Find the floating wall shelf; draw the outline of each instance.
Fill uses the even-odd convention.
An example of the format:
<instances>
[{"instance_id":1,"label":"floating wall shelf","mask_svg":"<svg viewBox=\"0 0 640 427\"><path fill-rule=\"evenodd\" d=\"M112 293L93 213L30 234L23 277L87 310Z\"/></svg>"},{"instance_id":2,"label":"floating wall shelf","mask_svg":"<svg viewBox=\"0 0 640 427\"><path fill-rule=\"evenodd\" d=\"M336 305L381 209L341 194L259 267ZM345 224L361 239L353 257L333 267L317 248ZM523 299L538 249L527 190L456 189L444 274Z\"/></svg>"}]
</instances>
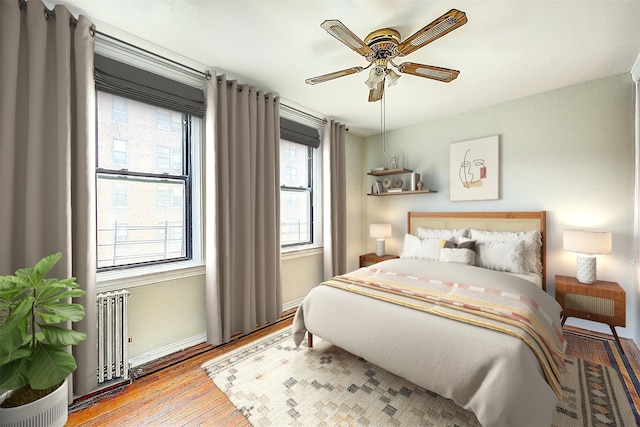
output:
<instances>
[{"instance_id":1,"label":"floating wall shelf","mask_svg":"<svg viewBox=\"0 0 640 427\"><path fill-rule=\"evenodd\" d=\"M434 190L425 189L421 190L417 190L395 191L390 191L378 193L370 193L366 195L373 196L383 196L404 195L415 194L438 193ZM367 175L379 177L384 176L388 176L392 175L412 173L414 171L402 168L400 169L388 169L371 171L367 173Z\"/></svg>"}]
</instances>

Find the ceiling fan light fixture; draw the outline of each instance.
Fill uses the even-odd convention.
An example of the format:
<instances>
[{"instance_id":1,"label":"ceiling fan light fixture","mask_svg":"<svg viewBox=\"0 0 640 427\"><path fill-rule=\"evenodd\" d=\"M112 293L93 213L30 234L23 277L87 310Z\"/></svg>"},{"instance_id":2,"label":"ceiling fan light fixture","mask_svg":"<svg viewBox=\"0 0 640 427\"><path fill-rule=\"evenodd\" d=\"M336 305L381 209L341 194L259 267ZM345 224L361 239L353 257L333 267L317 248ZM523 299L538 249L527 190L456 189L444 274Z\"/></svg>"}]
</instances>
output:
<instances>
[{"instance_id":1,"label":"ceiling fan light fixture","mask_svg":"<svg viewBox=\"0 0 640 427\"><path fill-rule=\"evenodd\" d=\"M369 74L369 78L365 81L365 84L371 89L375 89L378 85L378 84L384 80L385 76L384 72L380 72L377 67L373 67L375 68L372 68Z\"/></svg>"},{"instance_id":2,"label":"ceiling fan light fixture","mask_svg":"<svg viewBox=\"0 0 640 427\"><path fill-rule=\"evenodd\" d=\"M305 83L313 85L348 75L360 72L371 67L370 73L365 83L370 89L369 102L375 102L383 99L385 79L389 88L396 84L400 76L396 71L391 70L387 65L392 65L400 74L408 74L444 82L450 82L458 77L460 72L456 70L417 63L407 62L397 65L392 62L397 57L403 57L445 35L466 23L467 18L465 13L456 9L452 9L402 41L399 31L391 28L382 28L369 33L364 41L338 20L332 19L324 21L320 26L332 36L351 49L365 58L370 64L365 67L354 67L306 79Z\"/></svg>"},{"instance_id":3,"label":"ceiling fan light fixture","mask_svg":"<svg viewBox=\"0 0 640 427\"><path fill-rule=\"evenodd\" d=\"M331 35L358 53L366 57L374 54L370 47L365 44L361 39L339 21L340 20L326 20L320 26Z\"/></svg>"},{"instance_id":4,"label":"ceiling fan light fixture","mask_svg":"<svg viewBox=\"0 0 640 427\"><path fill-rule=\"evenodd\" d=\"M398 80L401 76L394 71L393 70L389 70L388 69L386 78L388 83L388 87L394 86L397 82Z\"/></svg>"},{"instance_id":5,"label":"ceiling fan light fixture","mask_svg":"<svg viewBox=\"0 0 640 427\"><path fill-rule=\"evenodd\" d=\"M413 40L411 41L411 45L418 46L424 43L437 38L451 28L455 26L459 21L453 17L449 17L442 21L433 27L429 29Z\"/></svg>"},{"instance_id":6,"label":"ceiling fan light fixture","mask_svg":"<svg viewBox=\"0 0 640 427\"><path fill-rule=\"evenodd\" d=\"M344 41L347 44L354 49L359 49L360 45L351 35L345 32L339 27L330 27L327 32L340 40Z\"/></svg>"},{"instance_id":7,"label":"ceiling fan light fixture","mask_svg":"<svg viewBox=\"0 0 640 427\"><path fill-rule=\"evenodd\" d=\"M347 69L311 78L305 80L306 83L313 85L331 80L340 77L361 72L365 68L358 66Z\"/></svg>"},{"instance_id":8,"label":"ceiling fan light fixture","mask_svg":"<svg viewBox=\"0 0 640 427\"><path fill-rule=\"evenodd\" d=\"M437 70L428 68L415 68L415 74L427 77L434 78L445 81L451 79L453 73L445 71Z\"/></svg>"},{"instance_id":9,"label":"ceiling fan light fixture","mask_svg":"<svg viewBox=\"0 0 640 427\"><path fill-rule=\"evenodd\" d=\"M402 73L406 73L425 78L427 78L443 82L450 82L458 77L459 71L451 69L409 62L405 62L397 66L398 70Z\"/></svg>"}]
</instances>

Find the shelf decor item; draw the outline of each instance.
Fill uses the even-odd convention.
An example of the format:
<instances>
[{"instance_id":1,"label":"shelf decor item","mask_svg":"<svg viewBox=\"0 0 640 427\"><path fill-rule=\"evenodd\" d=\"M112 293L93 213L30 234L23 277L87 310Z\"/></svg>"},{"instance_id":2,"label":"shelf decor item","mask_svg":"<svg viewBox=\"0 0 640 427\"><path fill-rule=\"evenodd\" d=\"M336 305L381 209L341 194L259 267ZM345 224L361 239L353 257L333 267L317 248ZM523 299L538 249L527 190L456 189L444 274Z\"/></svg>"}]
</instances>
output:
<instances>
[{"instance_id":1,"label":"shelf decor item","mask_svg":"<svg viewBox=\"0 0 640 427\"><path fill-rule=\"evenodd\" d=\"M396 169L398 168L397 161L397 155L395 154L393 154L389 156L389 169L392 170Z\"/></svg>"},{"instance_id":2,"label":"shelf decor item","mask_svg":"<svg viewBox=\"0 0 640 427\"><path fill-rule=\"evenodd\" d=\"M415 172L411 172L410 179L410 191L414 191L418 190L417 185L420 180L420 173Z\"/></svg>"},{"instance_id":3,"label":"shelf decor item","mask_svg":"<svg viewBox=\"0 0 640 427\"><path fill-rule=\"evenodd\" d=\"M376 177L384 177L382 181L379 181L382 187L382 191L376 193L375 188L372 188L372 192L367 195L374 196L386 196L402 194L404 195L415 194L437 193L437 191L424 188L424 183L421 181L416 182L416 188L410 189L412 188L406 189L402 187L394 187L391 185L397 181L386 177L405 174L414 174L411 170L403 168L397 169L390 170L386 169L368 172L368 175ZM419 176L420 178L420 174L415 174Z\"/></svg>"},{"instance_id":4,"label":"shelf decor item","mask_svg":"<svg viewBox=\"0 0 640 427\"><path fill-rule=\"evenodd\" d=\"M391 186L392 183L390 178L384 178L382 182L383 182L383 185L384 191L388 191Z\"/></svg>"},{"instance_id":5,"label":"shelf decor item","mask_svg":"<svg viewBox=\"0 0 640 427\"><path fill-rule=\"evenodd\" d=\"M385 238L391 237L392 233L392 229L391 224L370 224L370 237L376 239L376 255L380 257L385 255Z\"/></svg>"},{"instance_id":6,"label":"shelf decor item","mask_svg":"<svg viewBox=\"0 0 640 427\"><path fill-rule=\"evenodd\" d=\"M577 253L576 266L576 276L579 282L587 284L592 284L596 282L596 259L595 255L611 253L612 247L612 239L611 232L603 231L582 230L570 229L563 232L563 248L568 251Z\"/></svg>"}]
</instances>

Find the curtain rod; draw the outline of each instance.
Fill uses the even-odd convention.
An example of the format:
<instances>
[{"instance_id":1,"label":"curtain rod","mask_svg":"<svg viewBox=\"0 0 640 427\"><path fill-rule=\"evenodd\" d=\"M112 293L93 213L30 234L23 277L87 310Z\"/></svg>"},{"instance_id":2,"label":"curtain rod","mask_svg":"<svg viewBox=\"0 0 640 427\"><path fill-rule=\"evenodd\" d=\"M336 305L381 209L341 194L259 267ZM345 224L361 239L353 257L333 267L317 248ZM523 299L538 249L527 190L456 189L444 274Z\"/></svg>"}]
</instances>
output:
<instances>
[{"instance_id":1,"label":"curtain rod","mask_svg":"<svg viewBox=\"0 0 640 427\"><path fill-rule=\"evenodd\" d=\"M211 74L207 71L201 71L171 59L128 42L106 33L97 30L95 25L92 25L89 30L92 37L93 36L98 35L112 40L152 56L154 56L162 60L190 71L203 76L208 79L211 79ZM56 16L54 11L44 7L44 15L47 20L51 17L55 18ZM17 0L19 8L27 7L29 1L25 0ZM77 19L71 15L70 25L75 26L77 23Z\"/></svg>"},{"instance_id":2,"label":"curtain rod","mask_svg":"<svg viewBox=\"0 0 640 427\"><path fill-rule=\"evenodd\" d=\"M120 39L116 37L100 31L98 31L95 26L91 26L92 35L94 34L113 40L126 46L140 51L152 56L154 56L162 60L178 66L198 74L203 75L207 80L212 78L211 74L207 71L201 71L166 57L153 52L141 47Z\"/></svg>"},{"instance_id":3,"label":"curtain rod","mask_svg":"<svg viewBox=\"0 0 640 427\"><path fill-rule=\"evenodd\" d=\"M43 13L46 20L47 20L52 17L55 18L56 16L54 10L50 10L45 5ZM27 0L17 0L18 6L21 11L25 6L26 8L28 4ZM70 25L74 27L77 25L78 20L72 15L70 15Z\"/></svg>"},{"instance_id":4,"label":"curtain rod","mask_svg":"<svg viewBox=\"0 0 640 427\"><path fill-rule=\"evenodd\" d=\"M325 124L327 123L327 119L325 118L318 117L307 112L303 111L282 103L281 106L293 113L305 116L305 117L321 122Z\"/></svg>"},{"instance_id":5,"label":"curtain rod","mask_svg":"<svg viewBox=\"0 0 640 427\"><path fill-rule=\"evenodd\" d=\"M208 71L204 72L165 57L156 53L130 43L105 33L99 31L92 25L91 31L95 34L102 36L123 44L134 49L136 49L145 53L156 57L160 59L202 75L204 75L207 79L211 79L212 75ZM298 114L301 114L311 119L320 121L323 123L327 123L326 119L317 117L313 115L287 105L281 104L285 108L293 111ZM221 84L221 78L216 80ZM239 85L239 90L243 89ZM18 0L22 2L27 0Z\"/></svg>"},{"instance_id":6,"label":"curtain rod","mask_svg":"<svg viewBox=\"0 0 640 427\"><path fill-rule=\"evenodd\" d=\"M91 36L97 35L117 42L160 59L203 76L207 79L211 79L212 75L207 71L201 71L146 49L128 42L106 33L97 30L94 24L90 29ZM313 120L316 120L325 124L328 122L326 118L319 117L282 103L281 106L293 112L304 116ZM50 17L55 17L54 11L50 10L45 7L44 13L46 20ZM20 9L27 6L27 0L17 0ZM72 15L70 24L74 25L78 22Z\"/></svg>"}]
</instances>

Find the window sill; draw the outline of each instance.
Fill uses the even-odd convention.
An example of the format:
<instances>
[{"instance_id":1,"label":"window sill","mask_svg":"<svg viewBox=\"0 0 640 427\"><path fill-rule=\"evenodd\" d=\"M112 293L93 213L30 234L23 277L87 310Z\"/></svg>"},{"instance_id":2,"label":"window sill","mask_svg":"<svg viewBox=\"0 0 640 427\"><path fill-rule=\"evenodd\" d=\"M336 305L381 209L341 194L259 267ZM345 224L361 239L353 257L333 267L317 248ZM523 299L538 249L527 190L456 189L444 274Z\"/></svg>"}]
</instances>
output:
<instances>
[{"instance_id":1,"label":"window sill","mask_svg":"<svg viewBox=\"0 0 640 427\"><path fill-rule=\"evenodd\" d=\"M96 288L98 292L105 292L148 285L189 277L197 276L205 274L205 265L194 261L186 261L182 262L170 263L156 266L144 267L122 270L97 273L97 284Z\"/></svg>"},{"instance_id":2,"label":"window sill","mask_svg":"<svg viewBox=\"0 0 640 427\"><path fill-rule=\"evenodd\" d=\"M306 245L293 248L281 249L281 259L283 260L299 258L321 254L325 251L321 246L310 245Z\"/></svg>"}]
</instances>

